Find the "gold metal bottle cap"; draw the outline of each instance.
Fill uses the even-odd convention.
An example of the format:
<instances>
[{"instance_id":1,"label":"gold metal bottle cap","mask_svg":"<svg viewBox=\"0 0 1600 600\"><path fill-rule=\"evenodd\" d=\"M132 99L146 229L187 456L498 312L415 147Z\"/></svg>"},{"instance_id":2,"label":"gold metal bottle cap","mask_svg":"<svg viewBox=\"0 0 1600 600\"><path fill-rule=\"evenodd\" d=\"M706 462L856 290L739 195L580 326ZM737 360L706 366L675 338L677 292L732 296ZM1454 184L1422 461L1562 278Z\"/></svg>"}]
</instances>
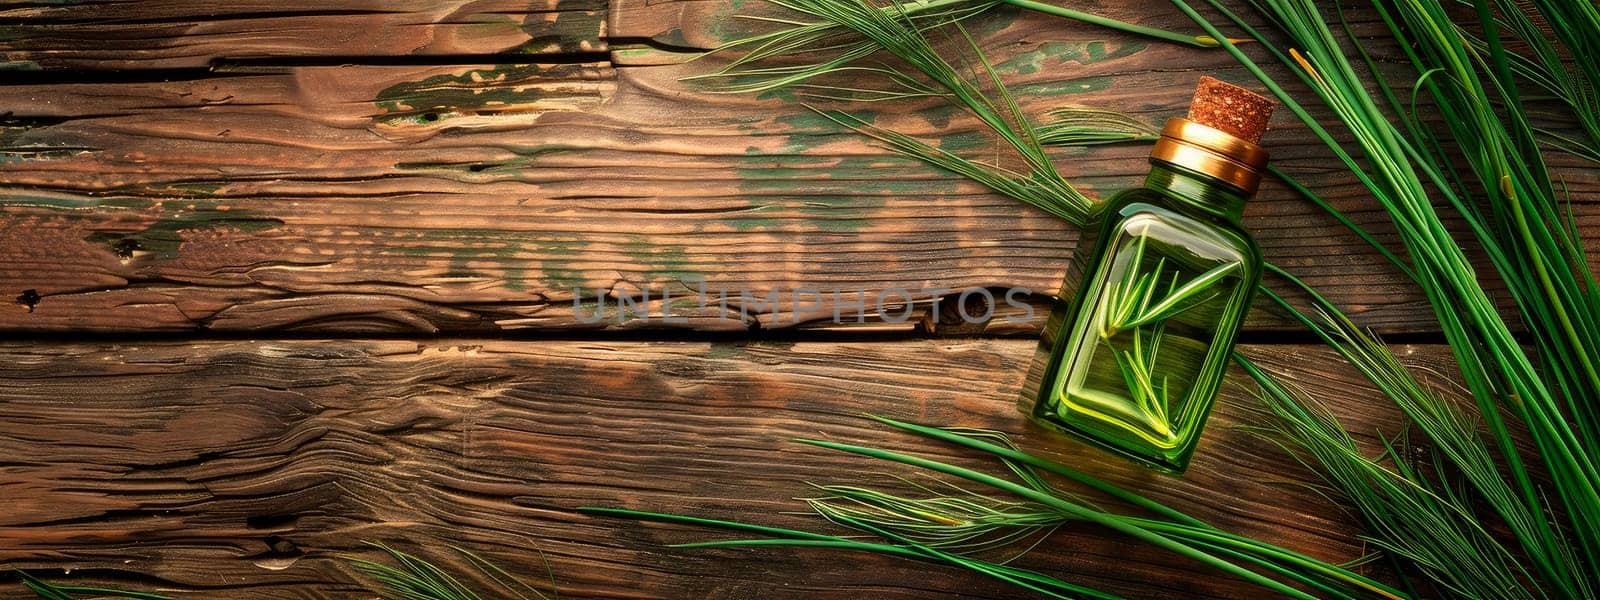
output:
<instances>
[{"instance_id":1,"label":"gold metal bottle cap","mask_svg":"<svg viewBox=\"0 0 1600 600\"><path fill-rule=\"evenodd\" d=\"M1172 118L1166 124L1151 154L1152 159L1214 177L1249 194L1256 193L1268 158L1267 152L1258 145L1205 125L1183 118Z\"/></svg>"}]
</instances>

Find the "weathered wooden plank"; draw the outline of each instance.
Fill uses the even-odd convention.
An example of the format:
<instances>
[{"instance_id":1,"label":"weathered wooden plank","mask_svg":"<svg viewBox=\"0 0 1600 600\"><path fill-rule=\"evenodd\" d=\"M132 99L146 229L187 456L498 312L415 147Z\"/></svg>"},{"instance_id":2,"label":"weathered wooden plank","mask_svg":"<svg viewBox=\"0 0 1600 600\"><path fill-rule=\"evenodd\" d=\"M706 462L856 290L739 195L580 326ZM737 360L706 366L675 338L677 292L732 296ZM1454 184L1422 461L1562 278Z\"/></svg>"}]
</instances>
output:
<instances>
[{"instance_id":1,"label":"weathered wooden plank","mask_svg":"<svg viewBox=\"0 0 1600 600\"><path fill-rule=\"evenodd\" d=\"M703 94L675 102L681 68L631 69L615 94L604 66L562 66L523 95L492 100L498 92L461 94L455 84L420 81L498 77L498 68L297 68L283 72L154 85L0 87L4 105L31 112L30 120L13 126L7 145L17 159L0 166L6 189L0 292L13 299L32 289L41 298L31 310L0 311L3 329L129 331L309 327L426 331L578 326L571 313L572 287L669 290L681 299L693 277L728 291L810 288L879 294L890 288L1020 287L1053 292L1069 259L1075 233L1068 226L968 184L889 155L791 104ZM1272 259L1296 271L1372 325L1394 331L1432 328L1421 299L1364 247L1312 208L1270 185L1247 217ZM1148 71L1126 75L1083 102L1142 110L1154 118L1182 104L1177 74ZM1063 167L1099 194L1133 183L1144 166L1141 147L1065 152ZM967 124L935 106L903 116L881 115L881 121L960 143L982 142ZM1335 181L1318 187L1365 225L1386 228L1358 187ZM1292 169L1323 160L1287 128L1277 150ZM748 326L717 311L686 311L699 317L687 326L710 329ZM1034 94L1028 105L1039 108L1058 101ZM1261 310L1254 326L1281 324Z\"/></svg>"},{"instance_id":2,"label":"weathered wooden plank","mask_svg":"<svg viewBox=\"0 0 1600 600\"><path fill-rule=\"evenodd\" d=\"M149 2L90 0L58 3L0 2L0 69L108 69L203 68L238 59L314 58L324 60L492 54L564 54L605 51L605 0L344 0L308 5L304 2L188 0Z\"/></svg>"},{"instance_id":3,"label":"weathered wooden plank","mask_svg":"<svg viewBox=\"0 0 1600 600\"><path fill-rule=\"evenodd\" d=\"M16 310L0 311L0 329L15 331L153 331L315 329L330 331L474 331L592 327L574 316L573 299L650 291L659 317L663 292L680 301L704 278L710 291L758 296L807 288L893 301L897 290L1023 287L1042 294L1054 292L1075 245L1072 228L975 186L894 156L787 100L709 94L678 80L712 67L711 61L613 70L604 64L282 68L179 81L0 86L0 112L10 112L1 141L0 297L19 300ZM1182 111L1197 69L1242 78L1226 57L1064 25L1059 19L1013 14L976 30L1032 115L1069 102L1121 109L1158 121ZM1436 329L1423 298L1365 246L1279 186L1269 185L1246 214L1271 259L1299 274L1368 325L1388 332ZM1268 138L1278 164L1296 173L1388 243L1396 243L1380 209L1306 132L1283 118ZM969 121L936 101L861 112L864 117L976 155L1003 154ZM1063 151L1063 170L1097 195L1134 184L1145 168L1142 147ZM634 322L624 325L708 329L785 326L797 320L789 293L783 316L754 318L716 308L680 307L688 323ZM1600 173L1574 169L1567 178L1584 232L1594 231ZM1252 328L1285 326L1268 311L1255 311ZM799 320L833 314L826 304Z\"/></svg>"},{"instance_id":4,"label":"weathered wooden plank","mask_svg":"<svg viewBox=\"0 0 1600 600\"><path fill-rule=\"evenodd\" d=\"M63 567L91 580L234 597L359 597L338 557L366 553L362 540L379 540L448 562L447 544L461 545L539 580L543 573L535 547L547 557L566 597L669 598L1025 597L952 569L824 552L671 550L659 545L715 535L576 515L573 507L594 504L744 518L782 526L819 527L816 519L796 514L809 482L885 483L890 467L786 442L796 435L867 443L970 462L973 456L872 427L855 415L868 412L932 423L995 428L1015 434L1024 447L1087 469L1232 530L1340 562L1362 553L1351 518L1301 485L1311 478L1276 448L1239 427L1265 422L1242 374L1233 372L1191 471L1182 478L1159 475L1025 424L1013 406L1033 344L1020 340L760 344L448 341L252 341L0 345L0 454L9 457L0 477L9 509L0 518L0 562L45 573ZM1187 562L1093 528L1069 527L1020 563L1132 596L1235 597L1250 590ZM1393 433L1399 421L1392 407L1321 347L1254 346L1245 351L1320 398L1359 434ZM1448 354L1438 347L1403 347L1407 361L1448 371Z\"/></svg>"}]
</instances>

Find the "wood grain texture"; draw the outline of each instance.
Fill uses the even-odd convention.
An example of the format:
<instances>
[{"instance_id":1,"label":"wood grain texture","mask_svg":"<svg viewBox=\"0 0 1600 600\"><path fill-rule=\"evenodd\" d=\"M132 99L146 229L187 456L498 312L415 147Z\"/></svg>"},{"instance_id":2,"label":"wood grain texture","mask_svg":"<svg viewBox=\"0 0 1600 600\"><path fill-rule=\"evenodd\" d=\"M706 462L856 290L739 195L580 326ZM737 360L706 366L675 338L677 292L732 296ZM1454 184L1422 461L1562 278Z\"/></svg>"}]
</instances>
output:
<instances>
[{"instance_id":1,"label":"wood grain texture","mask_svg":"<svg viewBox=\"0 0 1600 600\"><path fill-rule=\"evenodd\" d=\"M206 68L241 60L279 59L362 60L460 55L566 54L605 51L606 3L602 0L342 0L306 3L265 0L184 0L153 2L130 2L115 0L86 0L67 2L0 2L0 70L120 70Z\"/></svg>"},{"instance_id":2,"label":"wood grain texture","mask_svg":"<svg viewBox=\"0 0 1600 600\"><path fill-rule=\"evenodd\" d=\"M41 82L0 86L0 113L9 113L0 136L0 297L19 301L0 313L0 331L192 332L196 331L459 332L591 328L573 315L574 298L592 312L596 299L651 292L653 314L661 315L665 292L681 300L703 278L711 291L785 294L779 314L748 318L734 311L679 305L686 322L606 320L609 328L667 327L718 330L784 326L832 314L831 306L799 311L788 290L812 288L892 302L900 290L1027 287L1042 308L1070 260L1076 234L1071 227L963 181L897 157L786 99L709 94L678 80L713 67L715 59L693 63L298 67L257 66L169 81L94 83ZM1031 115L1070 103L1124 110L1156 122L1181 112L1198 71L1242 79L1225 55L1156 44L1036 15L1000 11L974 28ZM1386 332L1432 331L1434 320L1420 295L1366 246L1280 186L1269 185L1247 211L1246 225L1257 233L1270 259L1298 274L1368 325ZM1268 137L1275 158L1390 245L1396 241L1381 210L1306 132L1284 117ZM733 34L724 27L733 6L711 3L624 4L611 18L631 39L682 38L690 48ZM969 120L937 102L872 107L860 115L974 155L1002 154ZM1060 165L1071 178L1099 196L1136 183L1146 168L1142 146L1062 151ZM1592 168L1563 171L1583 233L1595 238L1600 180ZM1270 311L1255 311L1251 328L1285 327Z\"/></svg>"},{"instance_id":3,"label":"wood grain texture","mask_svg":"<svg viewBox=\"0 0 1600 600\"><path fill-rule=\"evenodd\" d=\"M536 579L543 576L537 550L547 557L565 598L1022 598L1002 586L952 569L822 551L674 550L662 544L718 537L717 533L576 515L575 506L598 505L674 511L826 530L816 518L795 514L810 482L894 484L884 474L908 472L787 441L797 435L872 444L975 464L973 455L888 432L853 415L869 412L935 424L989 427L1016 433L1022 446L1106 477L1231 530L1340 562L1360 555L1351 518L1301 485L1311 480L1272 444L1240 429L1265 422L1242 374L1233 372L1189 473L1183 479L1159 475L1030 426L1012 408L1033 344L1023 340L753 343L427 341L308 341L0 344L0 481L9 509L0 518L0 562L56 578L70 568L76 580L187 592L196 597L265 598L360 597L340 556L371 555L361 540L379 540L460 567L444 544L458 544ZM1256 591L1155 549L1090 527L1071 526L1021 563L1133 597L1237 598ZM1257 346L1244 351L1322 400L1359 434L1395 433L1399 415L1321 347ZM1426 369L1447 369L1448 355L1433 347L1401 347L1402 357Z\"/></svg>"},{"instance_id":4,"label":"wood grain texture","mask_svg":"<svg viewBox=\"0 0 1600 600\"><path fill-rule=\"evenodd\" d=\"M1097 473L1232 530L1340 562L1362 554L1354 520L1305 487L1312 477L1243 427L1265 423L1245 377L1234 371L1188 476L1162 477L1026 424L1013 408L1033 341L962 337L1035 334L1076 245L1073 227L876 147L782 95L716 95L680 79L713 69L726 57L690 58L750 30L733 16L766 10L743 0L342 0L314 5L268 0L0 2L0 67L32 71L0 79L0 337L0 373L0 564L59 579L225 598L364 598L342 556L376 557L364 540L385 542L467 572L455 543L535 580L544 578L543 553L566 598L1024 598L1015 591L952 569L821 551L672 550L663 546L719 534L574 514L584 504L674 511L826 530L800 511L808 482L885 483L892 468L788 442L797 435L876 444L976 464L973 456L884 431L854 416L862 412L1014 432L1025 447ZM1155 123L1181 113L1200 73L1249 82L1227 55L1172 46L1003 7L969 25L1031 116L1068 103L1125 111ZM1245 215L1268 255L1381 333L1436 333L1428 303L1392 268L1318 210L1270 182ZM1134 597L1233 598L1258 592L1179 558L1089 527L1067 527L1022 564ZM1322 400L1366 441L1396 432L1402 417L1323 347L1255 344L1244 351ZM1281 114L1266 139L1275 159L1392 247L1399 243L1379 206L1306 130ZM732 331L794 327L931 332L834 342L582 341L516 341L513 334L583 329ZM936 101L837 107L964 154L1004 162L1006 154L969 119ZM1060 150L1062 172L1098 197L1135 184L1146 170L1143 146ZM1600 169L1556 157L1582 235L1600 238ZM956 294L915 290L1015 287L1037 291L980 324L963 323ZM1106 16L1180 31L1191 25L1161 1L1080 5ZM1450 381L1451 358L1441 346L1401 346L1398 351L1434 380ZM1252 313L1247 339L1270 339L1290 324L1262 304ZM616 299L646 293L649 319L617 320ZM698 305L699 283L732 294L729 307ZM861 309L793 292L839 290ZM82 333L114 333L117 343L70 342ZM1371 17L1351 13L1358 35L1375 27ZM22 593L0 578L0 597Z\"/></svg>"}]
</instances>

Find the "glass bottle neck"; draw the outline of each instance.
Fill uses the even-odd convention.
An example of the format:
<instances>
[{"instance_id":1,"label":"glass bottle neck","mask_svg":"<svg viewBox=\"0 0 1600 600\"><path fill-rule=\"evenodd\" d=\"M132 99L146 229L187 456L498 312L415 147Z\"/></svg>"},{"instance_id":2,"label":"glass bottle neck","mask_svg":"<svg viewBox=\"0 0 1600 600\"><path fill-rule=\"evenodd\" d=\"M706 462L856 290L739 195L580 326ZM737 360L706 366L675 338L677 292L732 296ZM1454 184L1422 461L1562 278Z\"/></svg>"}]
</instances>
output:
<instances>
[{"instance_id":1,"label":"glass bottle neck","mask_svg":"<svg viewBox=\"0 0 1600 600\"><path fill-rule=\"evenodd\" d=\"M1177 200L1183 205L1173 208L1193 208L1236 225L1240 222L1248 196L1243 191L1224 183L1216 178L1152 160L1152 168L1144 184L1145 188L1162 192L1167 196Z\"/></svg>"}]
</instances>

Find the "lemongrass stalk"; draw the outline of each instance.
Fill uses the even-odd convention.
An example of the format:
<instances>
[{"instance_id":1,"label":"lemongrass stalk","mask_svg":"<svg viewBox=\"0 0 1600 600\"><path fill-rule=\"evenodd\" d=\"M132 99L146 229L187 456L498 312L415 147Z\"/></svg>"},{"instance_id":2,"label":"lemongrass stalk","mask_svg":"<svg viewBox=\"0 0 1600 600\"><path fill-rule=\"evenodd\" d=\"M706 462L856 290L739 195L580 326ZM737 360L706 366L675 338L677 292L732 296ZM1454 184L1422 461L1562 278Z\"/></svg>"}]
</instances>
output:
<instances>
[{"instance_id":1,"label":"lemongrass stalk","mask_svg":"<svg viewBox=\"0 0 1600 600\"><path fill-rule=\"evenodd\" d=\"M813 445L919 466L981 483L1019 496L1062 519L1094 522L1157 544L1285 594L1306 597L1286 590L1297 590L1241 566L1247 564L1264 568L1286 579L1341 598L1349 595L1341 586L1362 590L1387 598L1407 597L1394 590L1367 578L1289 550L1222 532L1193 518L1050 461L1034 457L1008 446L982 440L979 434L939 429L873 416L879 422L917 434L989 452L1003 460L1029 484L1023 485L960 467L871 448L811 440L798 440ZM708 519L617 509L581 508L581 512L685 523L754 532L783 539L734 540L691 543L687 547L802 545L880 552L953 564L1030 589L1045 585L1045 593L1065 583L1039 576L1012 571L942 550L891 530L904 524L894 521L882 521L868 513L845 511L819 511L832 521L898 542L887 546L806 532ZM1065 476L1172 520L1155 520L1115 515L1064 496L1026 470L1032 468ZM879 505L926 522L943 523L941 515L927 513L920 504L913 506L897 501ZM1047 524L1051 521L1044 513L1028 518L1027 522ZM1162 527L1171 537L1153 532ZM908 531L915 532L926 528L912 526Z\"/></svg>"},{"instance_id":2,"label":"lemongrass stalk","mask_svg":"<svg viewBox=\"0 0 1600 600\"><path fill-rule=\"evenodd\" d=\"M1425 263L1432 271L1420 272L1424 289L1446 328L1459 362L1465 367L1476 362L1474 336L1488 346L1487 357L1521 401L1511 406L1529 420L1542 454L1555 472L1569 483L1559 487L1563 498L1574 510L1574 521L1580 525L1579 536L1592 539L1594 517L1582 507L1600 506L1600 496L1595 487L1595 465L1583 451L1570 426L1551 415L1557 411L1550 393L1475 281L1468 261L1441 227L1414 176L1406 174L1411 164L1395 161L1406 156L1387 123L1376 123L1367 128L1352 128L1361 144L1375 152L1369 156L1398 195L1392 199L1383 197L1384 187L1375 186L1370 179L1363 178L1398 217L1396 221L1415 258L1441 258L1440 264ZM1323 52L1317 55L1331 63L1338 78L1323 80L1309 62L1301 61L1319 84L1318 92L1335 110L1357 122L1361 113L1377 114L1364 90L1349 88L1349 68L1340 55ZM1361 170L1289 96L1237 49L1225 42L1222 46L1262 80L1360 175ZM1216 29L1180 0L1177 6L1216 38ZM1468 381L1479 400L1488 397L1488 389L1470 372ZM1470 320L1458 323L1455 311L1464 309ZM1448 299L1440 294L1446 285L1457 297Z\"/></svg>"},{"instance_id":3,"label":"lemongrass stalk","mask_svg":"<svg viewBox=\"0 0 1600 600\"><path fill-rule=\"evenodd\" d=\"M44 581L22 570L14 570L13 572L27 589L36 595L47 600L73 600L77 594L88 595L99 598L121 598L135 600L169 600L168 596L152 593L121 590L88 586L61 585Z\"/></svg>"},{"instance_id":4,"label":"lemongrass stalk","mask_svg":"<svg viewBox=\"0 0 1600 600\"><path fill-rule=\"evenodd\" d=\"M1032 0L1001 0L1002 2L1025 9L1135 34L1200 48L1214 48L1220 45L1212 37L1183 34L1161 29L1137 25L1085 12Z\"/></svg>"},{"instance_id":5,"label":"lemongrass stalk","mask_svg":"<svg viewBox=\"0 0 1600 600\"><path fill-rule=\"evenodd\" d=\"M1492 153L1498 160L1496 170L1502 174L1500 182L1522 183L1531 181L1535 186L1530 190L1543 198L1551 198L1554 192L1547 177L1534 177L1527 165L1536 165L1535 173L1545 173L1544 163L1537 150L1531 128L1518 110L1507 112L1515 127L1508 128L1519 134L1510 139L1523 160L1515 164L1521 176L1513 180L1508 172L1512 167L1502 152ZM1490 7L1484 0L1473 0L1484 30L1484 37L1490 57L1488 63L1497 86L1509 106L1520 107L1522 103L1516 81L1512 76L1509 61ZM1543 249L1539 256L1559 255L1559 250L1551 246L1548 231L1541 228L1542 238L1536 239L1519 194L1510 186L1489 186L1488 193L1500 192L1509 197L1516 230L1521 236L1524 247ZM1552 302L1547 305L1554 313L1562 331L1574 348L1585 348L1585 341L1575 326L1572 311L1564 302ZM1568 289L1557 292L1557 283L1544 260L1532 260L1535 275L1547 298L1566 297ZM1589 390L1600 390L1600 375L1588 352L1571 353L1579 362L1579 376L1584 378ZM1571 279L1562 279L1564 285Z\"/></svg>"},{"instance_id":6,"label":"lemongrass stalk","mask_svg":"<svg viewBox=\"0 0 1600 600\"><path fill-rule=\"evenodd\" d=\"M1312 576L1266 559L1222 545L1213 544L1201 539L1187 539L1186 541L1197 548L1241 561L1275 573L1313 589L1329 598L1348 600L1355 600L1358 598Z\"/></svg>"},{"instance_id":7,"label":"lemongrass stalk","mask_svg":"<svg viewBox=\"0 0 1600 600\"><path fill-rule=\"evenodd\" d=\"M1140 519L1141 523L1162 523L1163 531L1192 532L1213 532L1198 537L1208 537L1212 543L1217 543L1217 537L1225 538L1237 548L1245 548L1308 568L1390 598L1399 598L1398 592L1377 582L1285 549L1223 532L1184 513L1102 481L1055 462L1033 456L1026 453L925 426L867 414L868 417L888 425L944 441L984 451L1071 479L1108 494L1117 499L1176 521L1169 523Z\"/></svg>"},{"instance_id":8,"label":"lemongrass stalk","mask_svg":"<svg viewBox=\"0 0 1600 600\"><path fill-rule=\"evenodd\" d=\"M1187 541L1200 541L1207 544L1222 546L1259 555L1306 569L1393 600L1399 600L1404 597L1401 592L1381 583L1354 573L1279 547L1212 528L1170 523L1145 519L1130 519L1149 530L1182 538Z\"/></svg>"},{"instance_id":9,"label":"lemongrass stalk","mask_svg":"<svg viewBox=\"0 0 1600 600\"><path fill-rule=\"evenodd\" d=\"M1130 523L1126 520L1085 508L1048 494L983 473L966 468L894 452L823 440L799 439L795 441L821 447L933 470L984 484L1050 507L1078 519L1096 524L1168 550L1279 593L1304 600L1314 600L1314 596L1204 552L1171 538Z\"/></svg>"},{"instance_id":10,"label":"lemongrass stalk","mask_svg":"<svg viewBox=\"0 0 1600 600\"><path fill-rule=\"evenodd\" d=\"M821 75L849 70L849 65L869 56L880 47L867 40L818 46L821 42L834 39L852 26L838 17L846 13L829 14L815 9L803 0L769 0L775 4L800 13L823 17L822 21L808 23L759 17L744 17L753 20L780 23L790 27L728 42L695 58L699 58L738 48L749 48L748 52L713 72L684 77L685 82L697 80L715 82L710 91L718 93L748 93L768 91L788 86L801 86L808 80ZM861 8L918 23L918 28L954 24L983 13L1002 3L1041 13L1080 21L1152 38L1203 48L1217 47L1217 42L1204 36L1195 36L1139 25L1033 0L929 0L914 2L895 1L885 7L865 5ZM748 68L749 63L778 56L820 51L838 51L833 58L818 63L759 69ZM874 90L853 90L871 96L878 95ZM891 94L877 99L897 97Z\"/></svg>"},{"instance_id":11,"label":"lemongrass stalk","mask_svg":"<svg viewBox=\"0 0 1600 600\"><path fill-rule=\"evenodd\" d=\"M933 428L872 415L866 416L888 425L944 441L980 450L1074 480L1136 506L1173 520L1175 523L1141 520L1151 530L1182 533L1188 538L1204 539L1209 543L1227 543L1238 549L1245 549L1308 569L1389 598L1403 597L1401 592L1375 581L1288 550L1220 531L1201 521L1166 506L1091 477L1053 461L1042 459L1026 453ZM1270 268L1282 272L1275 266Z\"/></svg>"},{"instance_id":12,"label":"lemongrass stalk","mask_svg":"<svg viewBox=\"0 0 1600 600\"><path fill-rule=\"evenodd\" d=\"M845 518L842 523L848 526L864 530L927 553L931 556L948 562L971 563L975 569L1010 583L1038 592L1049 594L1054 597L1066 598L1047 589L1033 584L1026 578L1016 577L1006 571L1012 568L999 565L991 565L944 552L916 542L898 534L856 519ZM1085 590L1093 592L1093 597L1106 598L1114 596L1073 585L1074 591Z\"/></svg>"},{"instance_id":13,"label":"lemongrass stalk","mask_svg":"<svg viewBox=\"0 0 1600 600\"><path fill-rule=\"evenodd\" d=\"M1297 179L1273 165L1269 165L1267 171L1303 198L1309 201L1337 220L1344 227L1359 237L1410 279L1416 281L1416 276L1408 264L1377 240L1363 228L1350 220L1348 216L1328 202L1318 194L1308 188Z\"/></svg>"},{"instance_id":14,"label":"lemongrass stalk","mask_svg":"<svg viewBox=\"0 0 1600 600\"><path fill-rule=\"evenodd\" d=\"M1531 576L1484 528L1479 519L1458 501L1442 496L1406 464L1406 457L1387 443L1385 452L1393 466L1392 470L1358 452L1354 442L1325 409L1319 412L1310 410L1311 403L1294 398L1282 384L1268 376L1242 355L1234 354L1235 361L1257 381L1270 408L1280 417L1284 433L1320 463L1307 465L1318 469L1329 482L1346 490L1346 501L1362 514L1374 534L1372 541L1387 551L1411 559L1430 573L1431 577L1457 595L1468 597L1531 598L1544 596L1523 587Z\"/></svg>"},{"instance_id":15,"label":"lemongrass stalk","mask_svg":"<svg viewBox=\"0 0 1600 600\"><path fill-rule=\"evenodd\" d=\"M1426 3L1399 5L1407 24L1432 33L1418 37L1427 56L1449 72L1456 86L1429 86L1444 107L1459 101L1465 108L1469 118L1447 120L1459 140L1469 144L1468 161L1483 182L1489 205L1499 216L1498 221L1508 224L1501 239L1478 231L1480 241L1495 251L1496 264L1516 296L1529 324L1538 328L1554 322L1553 335L1566 338L1570 350L1552 354L1547 338L1539 337L1540 347L1560 377L1577 377L1582 383L1557 382L1566 390L1575 414L1582 416L1600 392L1600 379L1596 378L1590 357L1598 345L1579 334L1574 324L1576 304L1570 303L1578 283L1567 270L1573 267L1560 260L1561 278L1553 278L1548 258L1563 255L1547 230L1546 215L1529 218L1528 209L1551 206L1552 189L1541 158L1534 149L1531 129L1521 115L1516 84L1510 77L1493 18L1484 23L1490 60L1470 54L1468 48L1451 37L1456 30L1442 8ZM1539 425L1532 431L1547 457L1573 463L1551 465L1560 478L1576 467L1576 477L1588 477L1583 468L1594 437L1575 430L1570 442L1564 439L1568 425L1544 390L1536 389L1526 416ZM1576 534L1595 560L1596 529L1592 498L1564 496L1578 525ZM1482 66L1511 109L1500 116L1489 110L1489 89L1473 68L1474 60ZM1497 243L1514 252L1515 264L1498 255ZM1526 384L1526 375L1516 374L1510 385ZM1488 6L1479 2L1479 16L1488 16ZM1518 161L1511 157L1513 145L1522 156ZM1513 363L1513 372L1532 374ZM1483 318L1492 325L1499 320ZM1561 492L1571 486L1557 486ZM1470 216L1471 208L1461 209Z\"/></svg>"},{"instance_id":16,"label":"lemongrass stalk","mask_svg":"<svg viewBox=\"0 0 1600 600\"><path fill-rule=\"evenodd\" d=\"M1441 321L1452 341L1452 350L1465 371L1469 372L1467 383L1480 403L1489 401L1500 383L1521 387L1522 397L1532 398L1532 406L1511 406L1526 418L1547 421L1553 410L1549 388L1530 387L1526 380L1519 380L1518 361L1526 363L1528 358L1475 352L1465 340L1484 339L1494 348L1502 348L1508 339L1493 307L1475 285L1470 263L1466 262L1428 204L1418 173L1437 183L1443 178L1430 166L1401 134L1379 114L1330 35L1309 3L1294 5L1315 22L1298 33L1314 40L1305 58L1295 53L1294 59L1304 67L1294 72L1309 83L1322 100L1351 122L1358 142L1374 165L1371 174L1349 155L1300 107L1232 46L1229 39L1208 28L1210 37L1237 57L1323 139L1389 209L1412 256L1425 260L1407 274L1419 282L1438 312L1451 300L1465 309L1464 314L1440 314ZM1587 466L1583 455L1570 453L1572 448L1583 450L1580 439L1575 447L1558 429L1536 422L1536 441L1548 456L1567 450L1569 457L1557 475L1582 477ZM1022 119L1008 97L1004 105L956 89L961 102L977 107L981 117L1007 114ZM938 59L912 55L906 60L935 78L954 71ZM1024 188L1009 181L994 189L1033 203ZM970 176L984 176L994 180L993 172L963 171L964 165L952 160L937 165ZM902 152L914 156L927 150L903 140L892 141ZM1497 269L1509 264L1510 256L1501 255L1492 245L1489 251ZM1475 232L1484 237L1484 222L1463 210ZM1570 503L1587 492L1580 488L1562 497ZM1029 131L1011 132L1019 139L1036 139ZM1458 207L1464 206L1459 197L1447 193L1445 197ZM1207 27L1190 8L1179 3L1189 16ZM1497 414L1492 405L1486 405L1485 418L1492 418ZM1512 469L1526 484L1526 473L1514 464ZM1041 173L1052 174L1053 169L1035 164ZM1326 79L1318 72L1319 68L1332 69ZM1501 447L1514 458L1515 451L1505 444ZM1055 207L1071 214L1075 207ZM1590 518L1579 510L1575 519ZM1386 252L1386 256L1399 263L1397 256ZM1497 435L1504 432L1504 425L1496 427ZM1482 375L1478 373L1511 373L1506 375ZM1468 116L1482 118L1482 114L1469 112ZM1423 498L1413 500L1429 503L1435 500ZM1466 62L1457 60L1454 66L1460 68ZM888 139L892 132L880 132ZM1424 77L1430 87L1435 83ZM1523 485L1525 493L1533 488Z\"/></svg>"},{"instance_id":17,"label":"lemongrass stalk","mask_svg":"<svg viewBox=\"0 0 1600 600\"><path fill-rule=\"evenodd\" d=\"M901 545L867 542L841 537L805 531L758 525L740 522L636 510L586 506L576 509L581 513L709 527L757 533L777 537L765 539L709 541L671 545L678 548L701 548L763 546L784 546L819 547L868 552L921 560L942 561L1010 582L1021 580L1030 583L1030 589L1053 588L1071 592L1081 597L1112 599L1117 597L1101 591L1067 582L1034 572L1003 565L996 565L936 551L923 545Z\"/></svg>"},{"instance_id":18,"label":"lemongrass stalk","mask_svg":"<svg viewBox=\"0 0 1600 600\"><path fill-rule=\"evenodd\" d=\"M1551 583L1567 590L1565 597L1580 597L1570 579L1573 575L1562 561L1554 559L1552 555L1556 552L1555 535L1540 511L1541 505L1535 501L1520 503L1509 497L1503 496L1497 479L1490 473L1484 473L1484 469L1494 469L1486 454L1470 461L1458 454L1461 450L1471 450L1470 445L1459 449L1449 443L1449 438L1435 436L1434 441L1464 467L1478 464L1478 468L1463 471L1484 474L1481 478L1472 479L1472 483L1487 495L1505 499L1491 503L1491 507L1509 524L1527 550L1544 573L1552 574ZM1365 359L1349 345L1353 338L1337 339L1323 324L1314 322L1276 293L1264 288L1263 293L1352 362L1390 397L1396 400L1404 411L1417 423L1428 417L1418 413L1417 399L1412 396L1421 387L1395 362L1390 363L1391 375L1381 377ZM1355 335L1358 331L1353 323L1327 299L1298 279L1270 264L1269 269L1299 287L1311 297L1317 307L1347 335ZM1235 356L1236 360L1246 365L1247 371L1265 386L1264 376L1241 356ZM1491 430L1505 431L1504 425L1499 422L1497 411L1491 410L1484 416L1491 421ZM1363 340L1375 351L1387 352L1374 340ZM1519 472L1524 468L1513 461L1512 468ZM1509 457L1514 461L1519 457L1513 452Z\"/></svg>"},{"instance_id":19,"label":"lemongrass stalk","mask_svg":"<svg viewBox=\"0 0 1600 600\"><path fill-rule=\"evenodd\" d=\"M1031 454L947 431L939 428L901 421L868 413L865 417L893 427L942 441L975 449L1061 476L1134 506L1176 521L1196 525L1206 525L1203 521L1115 485L1059 463L1038 457Z\"/></svg>"},{"instance_id":20,"label":"lemongrass stalk","mask_svg":"<svg viewBox=\"0 0 1600 600\"><path fill-rule=\"evenodd\" d=\"M830 540L769 538L765 539L726 540L673 544L672 548L734 548L771 546L784 547L808 547L870 552L924 561L936 561L941 560L966 569L1057 598L1094 598L1113 600L1120 597L1105 592L1071 584L1054 578L1007 566L965 559L946 553L934 551L926 555L911 547L888 544L867 543L844 539ZM1074 595L1066 597L1049 589L1054 588L1071 591Z\"/></svg>"}]
</instances>

